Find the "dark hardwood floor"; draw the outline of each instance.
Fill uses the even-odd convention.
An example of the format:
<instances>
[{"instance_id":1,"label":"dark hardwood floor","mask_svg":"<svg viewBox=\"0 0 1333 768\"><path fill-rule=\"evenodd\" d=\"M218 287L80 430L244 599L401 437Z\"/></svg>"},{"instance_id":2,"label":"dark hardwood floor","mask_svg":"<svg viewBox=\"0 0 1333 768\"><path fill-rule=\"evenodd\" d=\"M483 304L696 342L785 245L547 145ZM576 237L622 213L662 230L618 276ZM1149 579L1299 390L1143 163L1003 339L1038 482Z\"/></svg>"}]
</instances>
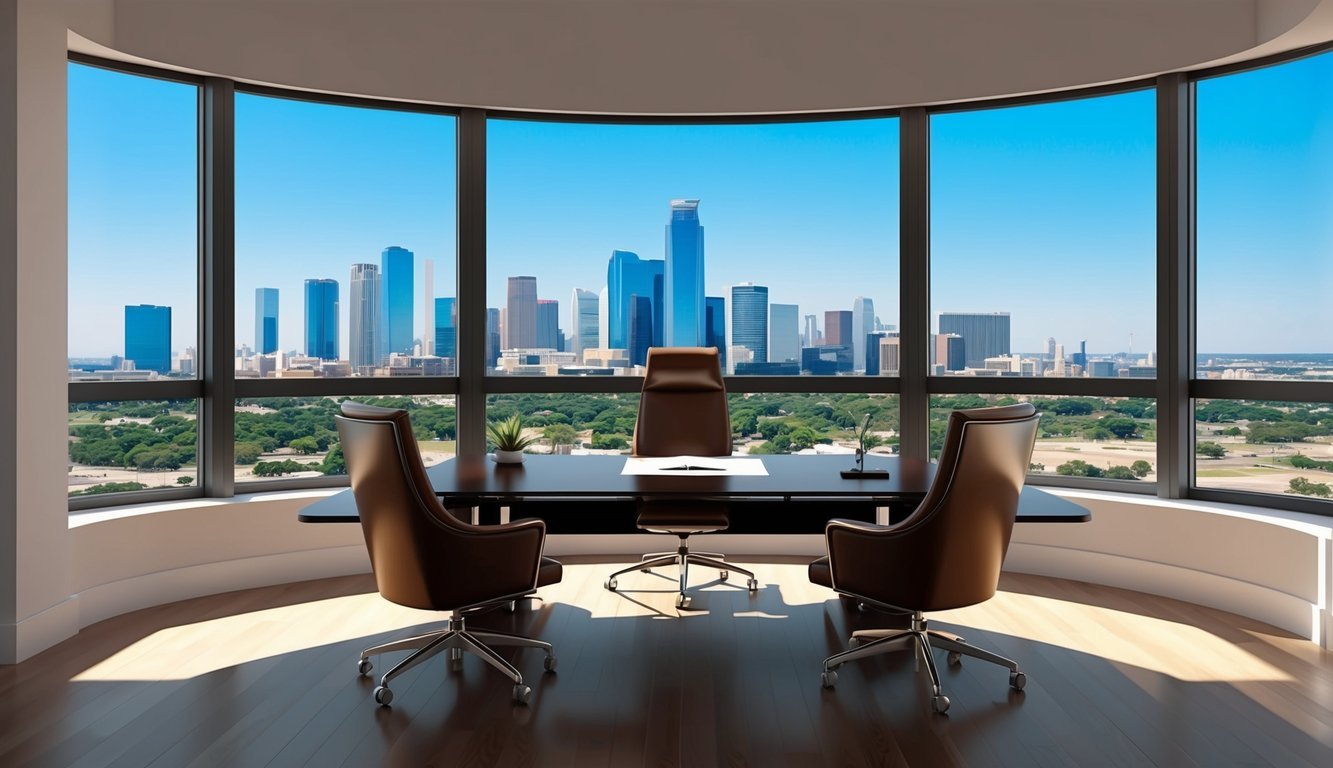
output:
<instances>
[{"instance_id":1,"label":"dark hardwood floor","mask_svg":"<svg viewBox=\"0 0 1333 768\"><path fill-rule=\"evenodd\" d=\"M618 594L601 588L610 564L568 563L564 583L542 591L547 602L468 620L471 626L529 633L555 643L559 672L543 675L541 653L507 650L534 689L530 707L512 706L508 680L471 655L457 674L439 657L396 680L391 710L372 703L372 680L354 673L361 648L435 624L436 615L399 608L380 600L368 575L224 594L145 610L104 621L21 665L0 667L0 766L644 766L1133 766L1333 766L1333 655L1301 639L1246 619L1167 599L1066 581L1009 574L994 601L936 616L932 622L1019 661L1030 679L1024 693L1010 691L1005 670L972 659L950 668L939 655L943 684L953 703L947 716L931 714L927 679L907 652L844 665L834 690L819 687L820 661L843 647L851 630L885 625L885 616L858 612L806 580L803 565L757 564L762 590L752 598L741 587L706 582L717 573L699 569L692 581L701 585L692 610L676 611L668 574L626 574ZM375 659L378 674L403 655Z\"/></svg>"}]
</instances>

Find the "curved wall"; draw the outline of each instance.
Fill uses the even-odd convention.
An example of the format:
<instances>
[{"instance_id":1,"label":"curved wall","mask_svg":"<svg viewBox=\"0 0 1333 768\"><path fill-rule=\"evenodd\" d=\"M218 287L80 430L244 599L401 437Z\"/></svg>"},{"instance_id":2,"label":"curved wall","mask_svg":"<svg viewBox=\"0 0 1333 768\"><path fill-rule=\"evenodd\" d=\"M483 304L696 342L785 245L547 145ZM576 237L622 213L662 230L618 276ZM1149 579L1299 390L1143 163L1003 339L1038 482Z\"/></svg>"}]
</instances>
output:
<instances>
[{"instance_id":1,"label":"curved wall","mask_svg":"<svg viewBox=\"0 0 1333 768\"><path fill-rule=\"evenodd\" d=\"M1170 502L1147 497L1079 491L1053 491L1091 508L1094 521L1086 524L1024 524L1016 527L1005 570L1084 581L1171 597L1248 616L1304 637L1326 648L1331 647L1329 594L1333 591L1333 520L1314 516L1196 502ZM164 504L132 514L108 512L74 516L71 528L80 627L138 608L209 594L293 581L368 572L369 564L359 526L297 523L297 510L326 491L242 496L233 503ZM738 556L788 555L816 557L825 554L822 536L727 536L710 536L710 545ZM549 536L546 553L553 555L596 554L634 555L660 548L660 537L647 535Z\"/></svg>"},{"instance_id":2,"label":"curved wall","mask_svg":"<svg viewBox=\"0 0 1333 768\"><path fill-rule=\"evenodd\" d=\"M1333 0L825 0L635 0L629 3L600 0L323 0L74 0L79 13L71 19L76 50L300 89L465 106L605 114L762 114L874 108L971 100L1128 80L1297 47L1333 38Z\"/></svg>"}]
</instances>

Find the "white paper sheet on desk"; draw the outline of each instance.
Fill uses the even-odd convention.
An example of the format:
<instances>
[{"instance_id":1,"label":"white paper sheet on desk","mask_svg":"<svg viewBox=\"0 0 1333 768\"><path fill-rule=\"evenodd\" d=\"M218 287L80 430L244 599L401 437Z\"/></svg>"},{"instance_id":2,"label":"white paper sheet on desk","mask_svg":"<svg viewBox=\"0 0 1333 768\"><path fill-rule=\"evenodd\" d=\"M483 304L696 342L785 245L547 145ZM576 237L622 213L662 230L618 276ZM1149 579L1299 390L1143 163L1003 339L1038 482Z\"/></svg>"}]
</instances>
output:
<instances>
[{"instance_id":1,"label":"white paper sheet on desk","mask_svg":"<svg viewBox=\"0 0 1333 768\"><path fill-rule=\"evenodd\" d=\"M768 472L759 458L677 456L673 457L628 457L620 474L625 475L660 476L767 476Z\"/></svg>"}]
</instances>

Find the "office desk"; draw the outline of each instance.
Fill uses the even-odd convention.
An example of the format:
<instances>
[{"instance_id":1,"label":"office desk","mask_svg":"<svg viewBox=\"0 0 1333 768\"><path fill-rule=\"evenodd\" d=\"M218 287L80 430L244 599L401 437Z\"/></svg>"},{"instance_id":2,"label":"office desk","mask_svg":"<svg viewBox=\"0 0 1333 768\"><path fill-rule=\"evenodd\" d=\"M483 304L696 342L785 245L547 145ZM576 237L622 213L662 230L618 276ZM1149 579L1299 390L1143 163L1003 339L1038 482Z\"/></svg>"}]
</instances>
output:
<instances>
[{"instance_id":1,"label":"office desk","mask_svg":"<svg viewBox=\"0 0 1333 768\"><path fill-rule=\"evenodd\" d=\"M936 464L894 457L867 456L866 467L884 467L891 473L888 479L846 480L838 472L853 465L851 455L774 455L762 457L768 476L621 476L625 456L578 456L528 455L520 465L497 465L485 457L459 457L428 468L427 474L446 507L476 507L486 502L504 505L525 501L584 500L592 501L633 500L644 498L726 498L738 501L828 502L829 518L838 517L837 506L851 502L871 503L886 510L892 505L916 504L923 498L935 472ZM1074 503L1031 486L1024 486L1016 521L1023 523L1074 523L1090 521L1090 511ZM312 523L346 523L360 520L350 490L314 502L300 511L299 520ZM880 518L887 522L887 511Z\"/></svg>"}]
</instances>

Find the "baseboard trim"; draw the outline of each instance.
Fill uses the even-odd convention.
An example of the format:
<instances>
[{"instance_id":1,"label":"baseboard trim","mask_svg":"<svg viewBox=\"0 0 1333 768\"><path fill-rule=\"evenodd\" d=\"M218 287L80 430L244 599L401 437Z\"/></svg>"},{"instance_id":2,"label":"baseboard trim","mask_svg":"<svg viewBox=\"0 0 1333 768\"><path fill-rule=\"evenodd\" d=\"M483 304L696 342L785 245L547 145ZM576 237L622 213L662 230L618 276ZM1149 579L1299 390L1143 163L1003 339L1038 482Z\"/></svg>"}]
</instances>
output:
<instances>
[{"instance_id":1,"label":"baseboard trim","mask_svg":"<svg viewBox=\"0 0 1333 768\"><path fill-rule=\"evenodd\" d=\"M70 596L60 602L16 623L0 624L0 664L17 664L74 635L80 628L78 621L80 608L78 596Z\"/></svg>"}]
</instances>

